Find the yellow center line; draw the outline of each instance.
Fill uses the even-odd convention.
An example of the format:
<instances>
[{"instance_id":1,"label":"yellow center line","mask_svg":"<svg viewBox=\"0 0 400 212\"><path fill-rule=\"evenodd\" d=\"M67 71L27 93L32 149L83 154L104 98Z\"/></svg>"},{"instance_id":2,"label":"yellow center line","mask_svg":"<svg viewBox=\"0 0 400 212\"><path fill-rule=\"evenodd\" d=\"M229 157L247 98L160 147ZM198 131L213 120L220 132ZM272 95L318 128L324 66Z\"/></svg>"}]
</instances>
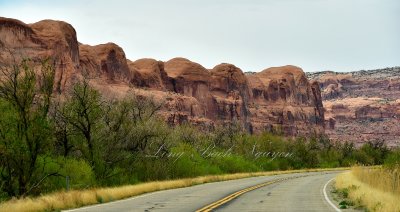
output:
<instances>
[{"instance_id":1,"label":"yellow center line","mask_svg":"<svg viewBox=\"0 0 400 212\"><path fill-rule=\"evenodd\" d=\"M209 212L236 198L241 195L250 191L272 184L286 180L297 178L301 177L302 176L298 176L294 177L284 178L273 180L259 184L240 190L227 196L208 205L207 205L200 209L196 210L196 212Z\"/></svg>"}]
</instances>

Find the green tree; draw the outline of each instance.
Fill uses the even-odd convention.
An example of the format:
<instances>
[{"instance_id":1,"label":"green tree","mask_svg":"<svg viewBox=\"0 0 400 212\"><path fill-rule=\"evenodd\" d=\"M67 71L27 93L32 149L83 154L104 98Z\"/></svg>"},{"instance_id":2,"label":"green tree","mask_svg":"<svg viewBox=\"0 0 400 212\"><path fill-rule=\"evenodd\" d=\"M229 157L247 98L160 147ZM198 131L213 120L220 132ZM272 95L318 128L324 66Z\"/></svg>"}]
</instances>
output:
<instances>
[{"instance_id":1,"label":"green tree","mask_svg":"<svg viewBox=\"0 0 400 212\"><path fill-rule=\"evenodd\" d=\"M46 164L39 166L37 162L38 158L41 154L46 154L51 142L50 126L47 119L47 114L50 106L53 87L54 74L55 72L54 67L49 60L44 60L41 64L40 68L35 63L27 59L23 59L20 63L16 63L10 67L1 67L0 88L0 109L1 113L0 118L0 177L4 183L1 188L4 191L10 196L22 196L27 194L39 187L42 182L48 177L57 174L57 172L49 173L43 173L37 171L43 169ZM35 67L40 69L35 74Z\"/></svg>"},{"instance_id":2,"label":"green tree","mask_svg":"<svg viewBox=\"0 0 400 212\"><path fill-rule=\"evenodd\" d=\"M93 168L95 171L99 161L96 161L98 152L99 142L98 133L102 127L101 119L103 114L103 109L101 97L98 91L92 88L86 79L75 84L66 100L65 104L58 109L55 121L60 128L61 134L61 140L66 139L60 143L68 142L68 134L72 135L74 139L81 142L76 142L77 146L76 147ZM67 149L63 150L67 152Z\"/></svg>"}]
</instances>

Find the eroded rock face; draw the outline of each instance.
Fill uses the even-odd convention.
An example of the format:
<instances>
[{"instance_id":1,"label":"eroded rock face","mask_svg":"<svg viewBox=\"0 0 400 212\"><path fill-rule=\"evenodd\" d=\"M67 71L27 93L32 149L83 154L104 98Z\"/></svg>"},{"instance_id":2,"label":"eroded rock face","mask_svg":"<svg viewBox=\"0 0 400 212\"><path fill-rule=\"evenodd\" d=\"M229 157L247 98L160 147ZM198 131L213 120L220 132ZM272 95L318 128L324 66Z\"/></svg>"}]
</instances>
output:
<instances>
[{"instance_id":1,"label":"eroded rock face","mask_svg":"<svg viewBox=\"0 0 400 212\"><path fill-rule=\"evenodd\" d=\"M237 122L250 132L273 131L281 131L288 136L305 135L324 132L324 111L322 107L321 94L318 83L310 83L301 69L294 66L289 66L270 68L255 74L245 75L242 70L231 64L224 63L216 66L212 69L208 70L199 64L184 58L175 58L165 62L149 59L141 59L134 61L127 60L124 51L118 45L110 43L93 46L78 43L75 31L72 26L64 22L48 20L42 21L32 24L25 24L17 20L0 18L0 63L4 65L12 64L12 57L28 57L38 61L46 57L53 57L56 67L55 92L64 95L79 78L87 77L92 85L108 98L122 98L130 93L148 97L164 103L160 115L171 124L178 124L189 122L206 128L230 122Z\"/></svg>"},{"instance_id":2,"label":"eroded rock face","mask_svg":"<svg viewBox=\"0 0 400 212\"><path fill-rule=\"evenodd\" d=\"M251 101L250 97L248 81L242 70L235 66L231 64L224 63L214 67L210 72L211 76L210 90L215 104L214 110L212 115L222 122L227 121L229 122L236 121L240 122L248 131L252 131L252 125L250 122L249 105Z\"/></svg>"},{"instance_id":3,"label":"eroded rock face","mask_svg":"<svg viewBox=\"0 0 400 212\"><path fill-rule=\"evenodd\" d=\"M9 64L22 58L29 58L34 61L38 61L47 58L52 58L56 68L55 85L55 91L59 93L63 92L67 86L69 86L77 73L79 66L79 52L75 29L69 24L61 21L45 20L29 25L17 20L0 17L0 46L2 50L0 54L0 59L1 63Z\"/></svg>"},{"instance_id":4,"label":"eroded rock face","mask_svg":"<svg viewBox=\"0 0 400 212\"><path fill-rule=\"evenodd\" d=\"M80 59L80 72L84 74L88 74L90 78L101 78L111 83L119 82L123 81L128 82L132 82L132 75L128 66L126 57L124 52L121 47L113 43L107 43L94 46L84 45L79 45Z\"/></svg>"},{"instance_id":5,"label":"eroded rock face","mask_svg":"<svg viewBox=\"0 0 400 212\"><path fill-rule=\"evenodd\" d=\"M251 120L255 131L270 130L276 129L281 130L286 134L293 135L317 133L324 133L324 113L320 94L319 85L315 83L310 84L304 73L300 68L293 66L285 66L270 68L258 73L254 74L248 76L252 97L252 104L250 104Z\"/></svg>"},{"instance_id":6,"label":"eroded rock face","mask_svg":"<svg viewBox=\"0 0 400 212\"><path fill-rule=\"evenodd\" d=\"M325 117L327 125L326 133L331 139L341 141L352 141L358 144L364 143L368 141L383 140L390 146L400 146L399 140L400 124L400 67L390 68L375 70L344 73L327 71L329 72L310 73L308 78L319 81L321 85L323 102L326 110Z\"/></svg>"},{"instance_id":7,"label":"eroded rock face","mask_svg":"<svg viewBox=\"0 0 400 212\"><path fill-rule=\"evenodd\" d=\"M39 37L33 30L30 26L18 20L0 17L0 34L2 39L0 41L0 46L6 48L12 49L13 48L20 48L26 51L30 48L35 49L45 48L45 45ZM7 52L1 52L4 54Z\"/></svg>"},{"instance_id":8,"label":"eroded rock face","mask_svg":"<svg viewBox=\"0 0 400 212\"><path fill-rule=\"evenodd\" d=\"M146 58L144 59L140 59L133 62L129 60L128 64L134 79L133 83L139 87L145 87L157 90L161 90L164 91L169 90L173 90L172 84L169 80L168 76L164 69L164 62Z\"/></svg>"},{"instance_id":9,"label":"eroded rock face","mask_svg":"<svg viewBox=\"0 0 400 212\"><path fill-rule=\"evenodd\" d=\"M201 106L201 117L209 118L213 116L213 109L215 106L215 102L214 102L210 92L210 85L211 75L209 71L199 64L184 58L175 58L165 62L164 67L170 80L173 89L170 91L177 93L188 96L196 98Z\"/></svg>"}]
</instances>

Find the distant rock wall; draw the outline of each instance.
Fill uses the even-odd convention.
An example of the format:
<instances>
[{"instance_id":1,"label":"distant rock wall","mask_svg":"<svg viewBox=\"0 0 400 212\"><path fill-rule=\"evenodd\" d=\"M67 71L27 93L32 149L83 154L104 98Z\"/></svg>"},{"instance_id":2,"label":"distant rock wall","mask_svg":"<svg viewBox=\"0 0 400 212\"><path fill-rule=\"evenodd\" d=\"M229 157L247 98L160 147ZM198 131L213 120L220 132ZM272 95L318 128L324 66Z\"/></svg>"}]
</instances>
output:
<instances>
[{"instance_id":1,"label":"distant rock wall","mask_svg":"<svg viewBox=\"0 0 400 212\"><path fill-rule=\"evenodd\" d=\"M328 71L324 72L308 73L308 79L319 81L322 91L322 96L325 109L325 117L327 125L326 134L332 139L342 141L352 141L361 144L370 141L384 141L390 146L400 146L400 67L390 68L366 71L360 71L345 73Z\"/></svg>"}]
</instances>

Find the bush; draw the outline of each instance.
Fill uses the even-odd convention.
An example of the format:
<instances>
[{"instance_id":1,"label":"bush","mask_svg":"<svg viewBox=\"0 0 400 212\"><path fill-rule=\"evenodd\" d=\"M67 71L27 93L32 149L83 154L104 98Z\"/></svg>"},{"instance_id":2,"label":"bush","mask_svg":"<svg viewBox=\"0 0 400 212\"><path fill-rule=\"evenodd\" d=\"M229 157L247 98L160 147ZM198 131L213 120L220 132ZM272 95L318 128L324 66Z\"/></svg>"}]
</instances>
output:
<instances>
[{"instance_id":1,"label":"bush","mask_svg":"<svg viewBox=\"0 0 400 212\"><path fill-rule=\"evenodd\" d=\"M387 168L391 169L400 168L400 149L397 149L390 153L389 153L387 157L384 161L384 166Z\"/></svg>"},{"instance_id":2,"label":"bush","mask_svg":"<svg viewBox=\"0 0 400 212\"><path fill-rule=\"evenodd\" d=\"M41 171L34 174L39 175L43 173L48 173L48 177L44 180L42 185L40 187L41 192L49 192L57 190L66 188L66 177L69 176L69 185L71 189L77 189L86 188L94 185L95 183L94 173L89 165L85 160L79 159L59 157L54 158L42 156L38 158L38 162L39 166L43 167L44 172Z\"/></svg>"},{"instance_id":3,"label":"bush","mask_svg":"<svg viewBox=\"0 0 400 212\"><path fill-rule=\"evenodd\" d=\"M261 169L257 167L255 163L252 161L244 159L242 156L236 155L231 155L233 156L229 156L215 157L210 159L214 165L215 164L223 173L232 173L245 172L249 172L260 171Z\"/></svg>"},{"instance_id":4,"label":"bush","mask_svg":"<svg viewBox=\"0 0 400 212\"><path fill-rule=\"evenodd\" d=\"M193 177L195 176L215 174L220 174L224 172L216 165L211 164L209 160L202 157L200 153L195 149L191 146L187 144L181 144L176 147L172 148L172 152L179 154L180 152L184 154L179 158L171 158L169 162L170 172L170 176L173 178Z\"/></svg>"}]
</instances>

